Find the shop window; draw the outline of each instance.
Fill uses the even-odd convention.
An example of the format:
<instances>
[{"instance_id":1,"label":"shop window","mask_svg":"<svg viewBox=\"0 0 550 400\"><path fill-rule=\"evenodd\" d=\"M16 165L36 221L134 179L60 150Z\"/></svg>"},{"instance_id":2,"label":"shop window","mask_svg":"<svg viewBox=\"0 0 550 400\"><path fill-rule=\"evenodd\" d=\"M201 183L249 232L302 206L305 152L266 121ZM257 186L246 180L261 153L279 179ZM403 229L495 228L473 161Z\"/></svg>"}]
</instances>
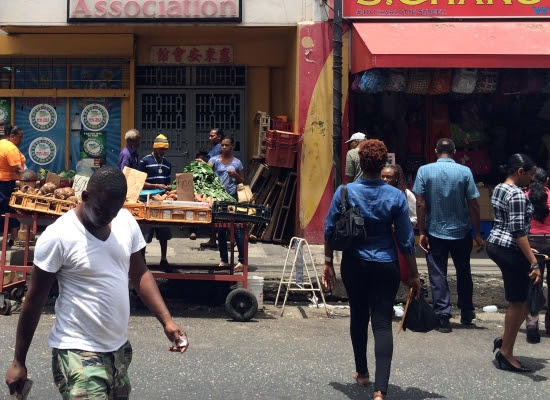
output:
<instances>
[{"instance_id":1,"label":"shop window","mask_svg":"<svg viewBox=\"0 0 550 400\"><path fill-rule=\"evenodd\" d=\"M117 59L68 59L46 58L14 58L12 59L0 59L0 89L11 88L12 71L14 71L15 82L14 89L67 89L129 89L129 60Z\"/></svg>"}]
</instances>

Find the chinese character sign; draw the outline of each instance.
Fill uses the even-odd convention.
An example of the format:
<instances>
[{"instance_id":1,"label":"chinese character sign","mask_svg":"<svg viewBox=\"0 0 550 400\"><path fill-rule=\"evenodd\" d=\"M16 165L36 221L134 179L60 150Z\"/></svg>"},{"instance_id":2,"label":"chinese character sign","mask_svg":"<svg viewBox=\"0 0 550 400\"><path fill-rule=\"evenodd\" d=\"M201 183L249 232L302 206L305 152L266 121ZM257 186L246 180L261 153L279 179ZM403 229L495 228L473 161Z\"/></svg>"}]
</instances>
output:
<instances>
[{"instance_id":1,"label":"chinese character sign","mask_svg":"<svg viewBox=\"0 0 550 400\"><path fill-rule=\"evenodd\" d=\"M214 45L212 46L152 46L150 53L150 60L152 64L233 64L233 48L229 45Z\"/></svg>"}]
</instances>

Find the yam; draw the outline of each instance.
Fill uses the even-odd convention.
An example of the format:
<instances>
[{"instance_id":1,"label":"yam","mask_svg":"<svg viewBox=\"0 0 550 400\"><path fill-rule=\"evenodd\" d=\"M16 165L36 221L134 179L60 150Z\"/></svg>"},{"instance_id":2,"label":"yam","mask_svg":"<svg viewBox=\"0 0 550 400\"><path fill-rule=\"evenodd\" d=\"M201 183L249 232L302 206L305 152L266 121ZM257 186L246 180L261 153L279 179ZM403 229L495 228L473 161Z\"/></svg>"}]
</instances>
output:
<instances>
[{"instance_id":1,"label":"yam","mask_svg":"<svg viewBox=\"0 0 550 400\"><path fill-rule=\"evenodd\" d=\"M68 198L72 196L75 196L75 192L73 188L69 187L62 188L65 194L65 197Z\"/></svg>"},{"instance_id":2,"label":"yam","mask_svg":"<svg viewBox=\"0 0 550 400\"><path fill-rule=\"evenodd\" d=\"M77 205L80 204L80 199L77 197L73 195L74 196L70 196L65 200L72 202Z\"/></svg>"},{"instance_id":3,"label":"yam","mask_svg":"<svg viewBox=\"0 0 550 400\"><path fill-rule=\"evenodd\" d=\"M59 189L55 189L53 193L54 197L57 199L65 200L68 196L66 196L64 189L65 188L57 188Z\"/></svg>"},{"instance_id":4,"label":"yam","mask_svg":"<svg viewBox=\"0 0 550 400\"><path fill-rule=\"evenodd\" d=\"M56 185L50 182L46 183L40 188L40 194L44 195L53 194L57 187L56 186Z\"/></svg>"}]
</instances>

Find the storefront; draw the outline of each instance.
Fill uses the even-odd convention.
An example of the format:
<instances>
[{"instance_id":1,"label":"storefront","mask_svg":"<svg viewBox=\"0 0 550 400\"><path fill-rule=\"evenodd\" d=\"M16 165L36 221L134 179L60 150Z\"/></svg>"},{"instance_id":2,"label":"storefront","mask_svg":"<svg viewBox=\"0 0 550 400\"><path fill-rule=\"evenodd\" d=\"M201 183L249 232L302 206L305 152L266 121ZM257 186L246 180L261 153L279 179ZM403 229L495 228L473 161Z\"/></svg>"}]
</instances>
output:
<instances>
[{"instance_id":1,"label":"storefront","mask_svg":"<svg viewBox=\"0 0 550 400\"><path fill-rule=\"evenodd\" d=\"M529 154L542 166L550 167L550 49L547 44L550 40L550 15L540 0L525 0L506 2L470 2L459 6L453 2L400 1L389 4L377 1L344 1L344 16L352 20L350 70L352 77L350 96L350 130L367 132L369 136L384 140L390 151L396 153L396 161L403 167L410 187L419 166L435 160L434 147L440 137L451 137L457 145L456 161L469 166L478 184L488 186L498 183L497 166L503 164L511 154L520 151ZM490 207L482 209L482 219L491 220ZM488 190L482 190L482 197L488 197Z\"/></svg>"},{"instance_id":2,"label":"storefront","mask_svg":"<svg viewBox=\"0 0 550 400\"><path fill-rule=\"evenodd\" d=\"M21 126L25 133L22 147L28 159L28 167L52 170L74 169L79 161L92 164L115 165L126 130L136 127L142 134L141 153L150 152L156 135L162 131L170 140L170 149L166 156L171 159L175 173L187 165L200 150L209 150L208 133L213 126L221 128L236 141L235 154L247 165L257 145L256 111L261 110L274 115L286 115L290 121L295 121L297 24L305 17L302 5L290 0L259 8L246 0L124 1L84 0L44 0L38 8L33 1L8 0L0 4L0 26L5 34L0 34L0 106L4 122Z\"/></svg>"}]
</instances>

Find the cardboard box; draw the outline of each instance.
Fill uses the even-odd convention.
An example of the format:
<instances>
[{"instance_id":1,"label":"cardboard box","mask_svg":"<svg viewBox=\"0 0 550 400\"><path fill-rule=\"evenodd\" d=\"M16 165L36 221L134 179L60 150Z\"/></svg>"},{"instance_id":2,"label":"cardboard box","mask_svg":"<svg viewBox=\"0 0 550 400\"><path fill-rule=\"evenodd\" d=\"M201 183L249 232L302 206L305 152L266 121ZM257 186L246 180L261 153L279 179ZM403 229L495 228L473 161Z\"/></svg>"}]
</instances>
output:
<instances>
[{"instance_id":1,"label":"cardboard box","mask_svg":"<svg viewBox=\"0 0 550 400\"><path fill-rule=\"evenodd\" d=\"M479 190L480 196L477 200L480 208L480 219L486 221L494 221L494 211L491 203L492 187L481 187L477 190Z\"/></svg>"},{"instance_id":2,"label":"cardboard box","mask_svg":"<svg viewBox=\"0 0 550 400\"><path fill-rule=\"evenodd\" d=\"M126 178L128 189L127 187L126 203L135 203L138 201L139 195L143 187L147 177L147 173L134 169L130 168L126 166L122 171Z\"/></svg>"},{"instance_id":3,"label":"cardboard box","mask_svg":"<svg viewBox=\"0 0 550 400\"><path fill-rule=\"evenodd\" d=\"M194 201L194 194L193 173L177 173L176 177L177 197L178 201Z\"/></svg>"}]
</instances>

